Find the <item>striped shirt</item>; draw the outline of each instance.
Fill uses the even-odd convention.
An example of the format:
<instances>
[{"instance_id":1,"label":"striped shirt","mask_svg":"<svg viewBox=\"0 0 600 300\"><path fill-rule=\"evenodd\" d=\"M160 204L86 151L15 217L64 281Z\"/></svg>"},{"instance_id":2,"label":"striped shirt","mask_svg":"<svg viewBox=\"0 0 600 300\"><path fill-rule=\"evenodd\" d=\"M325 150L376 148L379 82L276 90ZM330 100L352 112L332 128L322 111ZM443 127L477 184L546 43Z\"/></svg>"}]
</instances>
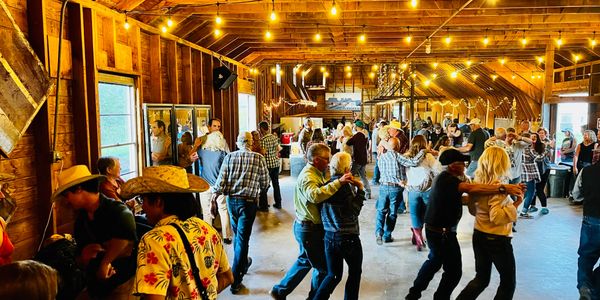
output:
<instances>
[{"instance_id":1,"label":"striped shirt","mask_svg":"<svg viewBox=\"0 0 600 300\"><path fill-rule=\"evenodd\" d=\"M421 150L414 158L408 158L394 151L389 150L378 157L377 161L379 169L381 173L380 182L383 183L399 183L406 180L406 175L405 167L415 167L422 161L425 156L426 150Z\"/></svg>"},{"instance_id":2,"label":"striped shirt","mask_svg":"<svg viewBox=\"0 0 600 300\"><path fill-rule=\"evenodd\" d=\"M272 134L267 134L261 138L260 143L261 147L266 151L265 155L266 165L268 169L276 168L280 168L280 161L277 155L278 151L279 143L278 139Z\"/></svg>"},{"instance_id":3,"label":"striped shirt","mask_svg":"<svg viewBox=\"0 0 600 300\"><path fill-rule=\"evenodd\" d=\"M265 158L260 154L253 152L246 148L230 153L224 158L221 168L219 176L216 181L214 188L215 193L236 197L252 199L258 199L259 194L261 189L267 189L269 186L269 180L268 171L266 165Z\"/></svg>"}]
</instances>

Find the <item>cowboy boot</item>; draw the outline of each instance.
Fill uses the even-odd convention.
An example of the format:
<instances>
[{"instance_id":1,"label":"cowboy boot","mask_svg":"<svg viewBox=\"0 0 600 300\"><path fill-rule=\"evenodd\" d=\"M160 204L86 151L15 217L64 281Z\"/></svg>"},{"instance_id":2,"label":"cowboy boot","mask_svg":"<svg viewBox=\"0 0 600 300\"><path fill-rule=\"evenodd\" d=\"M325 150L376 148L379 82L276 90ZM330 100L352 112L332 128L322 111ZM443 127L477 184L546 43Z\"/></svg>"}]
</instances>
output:
<instances>
[{"instance_id":1,"label":"cowboy boot","mask_svg":"<svg viewBox=\"0 0 600 300\"><path fill-rule=\"evenodd\" d=\"M417 251L422 251L423 247L422 228L412 228L413 233L415 237Z\"/></svg>"},{"instance_id":2,"label":"cowboy boot","mask_svg":"<svg viewBox=\"0 0 600 300\"><path fill-rule=\"evenodd\" d=\"M423 228L419 228L417 229L418 233L417 231L417 236L419 236L422 242L422 247L425 248L427 247L427 243L425 237L423 235Z\"/></svg>"},{"instance_id":3,"label":"cowboy boot","mask_svg":"<svg viewBox=\"0 0 600 300\"><path fill-rule=\"evenodd\" d=\"M415 233L414 228L411 228L412 238L411 237L411 242L414 246L415 245L417 244L416 240L416 236Z\"/></svg>"}]
</instances>

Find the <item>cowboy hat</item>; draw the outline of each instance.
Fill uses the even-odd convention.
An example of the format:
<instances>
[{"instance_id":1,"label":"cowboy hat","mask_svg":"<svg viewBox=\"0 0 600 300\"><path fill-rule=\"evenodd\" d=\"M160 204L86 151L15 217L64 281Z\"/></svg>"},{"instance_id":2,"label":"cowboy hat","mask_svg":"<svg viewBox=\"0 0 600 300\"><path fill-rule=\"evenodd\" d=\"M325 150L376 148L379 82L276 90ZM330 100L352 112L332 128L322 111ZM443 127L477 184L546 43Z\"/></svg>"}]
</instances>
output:
<instances>
[{"instance_id":1,"label":"cowboy hat","mask_svg":"<svg viewBox=\"0 0 600 300\"><path fill-rule=\"evenodd\" d=\"M452 117L452 113L445 113L445 117Z\"/></svg>"},{"instance_id":2,"label":"cowboy hat","mask_svg":"<svg viewBox=\"0 0 600 300\"><path fill-rule=\"evenodd\" d=\"M475 118L471 120L468 124L469 125L479 125L481 124L481 120L477 118Z\"/></svg>"},{"instance_id":3,"label":"cowboy hat","mask_svg":"<svg viewBox=\"0 0 600 300\"><path fill-rule=\"evenodd\" d=\"M398 121L391 121L389 125L388 126L389 128L393 128L398 130L402 130L402 124Z\"/></svg>"},{"instance_id":4,"label":"cowboy hat","mask_svg":"<svg viewBox=\"0 0 600 300\"><path fill-rule=\"evenodd\" d=\"M70 188L85 182L88 181L105 177L106 176L94 174L93 176L86 165L76 165L62 171L58 176L58 180L59 186L56 190L51 197L52 202L59 200L61 198L61 194Z\"/></svg>"},{"instance_id":5,"label":"cowboy hat","mask_svg":"<svg viewBox=\"0 0 600 300\"><path fill-rule=\"evenodd\" d=\"M208 183L203 179L194 175L186 173L185 169L180 167L167 165L149 167L144 169L141 176L131 179L124 184L121 190L121 196L126 199L130 198L136 195L154 193L193 193L205 191L209 189Z\"/></svg>"}]
</instances>

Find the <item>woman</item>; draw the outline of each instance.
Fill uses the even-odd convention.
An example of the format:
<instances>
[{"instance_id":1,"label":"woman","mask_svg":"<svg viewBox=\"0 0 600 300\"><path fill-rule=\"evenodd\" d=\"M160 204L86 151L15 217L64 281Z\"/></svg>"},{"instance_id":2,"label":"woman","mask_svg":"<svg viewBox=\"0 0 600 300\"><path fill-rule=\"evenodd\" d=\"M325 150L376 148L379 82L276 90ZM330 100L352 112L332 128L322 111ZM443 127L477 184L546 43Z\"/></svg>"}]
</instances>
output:
<instances>
[{"instance_id":1,"label":"woman","mask_svg":"<svg viewBox=\"0 0 600 300\"><path fill-rule=\"evenodd\" d=\"M535 188L537 183L541 181L541 176L537 166L536 159L537 158L545 155L545 146L539 138L536 133L531 134L527 133L523 133L522 137L531 138L533 143L534 138L536 142L530 145L524 150L522 162L522 167L521 182L525 184L527 189L524 198L524 204L522 208L522 211L519 217L524 218L533 218L529 213L529 209L534 197L536 193ZM538 137L531 137L535 135Z\"/></svg>"},{"instance_id":2,"label":"woman","mask_svg":"<svg viewBox=\"0 0 600 300\"><path fill-rule=\"evenodd\" d=\"M514 203L508 195L498 194L492 195L473 195L470 202L475 205L475 217L474 232L472 237L476 268L476 276L461 292L457 299L475 299L489 284L493 263L500 275L500 284L494 299L512 299L516 284L516 270L513 249L511 244L512 224L517 218L517 208L522 201L519 197ZM485 184L496 184L506 181L509 175L511 163L505 150L493 145L485 150L479 160L478 167L475 172L474 182Z\"/></svg>"},{"instance_id":3,"label":"woman","mask_svg":"<svg viewBox=\"0 0 600 300\"><path fill-rule=\"evenodd\" d=\"M451 147L451 141L449 137L445 135L444 135L440 137L436 143L433 148L434 151L441 152L446 149L450 147Z\"/></svg>"},{"instance_id":4,"label":"woman","mask_svg":"<svg viewBox=\"0 0 600 300\"><path fill-rule=\"evenodd\" d=\"M260 144L260 139L261 141L260 135L258 131L252 131L251 133L253 141L256 141L252 143L251 150L264 156L266 154L266 150L262 148Z\"/></svg>"},{"instance_id":5,"label":"woman","mask_svg":"<svg viewBox=\"0 0 600 300\"><path fill-rule=\"evenodd\" d=\"M363 253L361 243L358 217L365 200L365 193L362 182L356 177L351 185L347 184L342 186L339 190L321 205L321 216L325 233L325 254L328 272L316 293L313 299L328 299L341 280L343 273L343 265L344 259L348 266L348 277L345 288L345 299L358 299L362 268ZM352 159L348 153L340 152L332 156L330 164L331 182L350 172ZM356 190L352 185L357 186Z\"/></svg>"},{"instance_id":6,"label":"woman","mask_svg":"<svg viewBox=\"0 0 600 300\"><path fill-rule=\"evenodd\" d=\"M347 141L353 136L352 127L348 125L347 125L343 127L342 135L340 139L342 146L342 151L347 153L351 155L353 154L353 147L346 144Z\"/></svg>"},{"instance_id":7,"label":"woman","mask_svg":"<svg viewBox=\"0 0 600 300\"><path fill-rule=\"evenodd\" d=\"M343 150L343 145L341 141L341 139L343 136L343 130L344 126L342 123L338 123L337 128L334 130L333 137L336 143L336 147L337 152L339 152Z\"/></svg>"},{"instance_id":8,"label":"woman","mask_svg":"<svg viewBox=\"0 0 600 300\"><path fill-rule=\"evenodd\" d=\"M567 129L563 130L565 136L562 142L560 152L561 158L561 162L573 162L574 158L574 153L577 145L577 141L575 138L571 129Z\"/></svg>"},{"instance_id":9,"label":"woman","mask_svg":"<svg viewBox=\"0 0 600 300\"><path fill-rule=\"evenodd\" d=\"M429 198L429 191L434 177L441 172L441 165L432 154L427 153L424 159L415 167L411 167L407 169L407 183L406 188L408 191L408 196L410 208L410 213L412 225L412 243L416 245L417 251L421 251L425 246L424 238L422 233L426 208ZM422 150L427 149L427 139L422 135L416 135L412 140L409 150L404 154L408 158L413 158Z\"/></svg>"},{"instance_id":10,"label":"woman","mask_svg":"<svg viewBox=\"0 0 600 300\"><path fill-rule=\"evenodd\" d=\"M447 133L448 131L448 137L452 139L451 145L454 147L459 148L463 146L463 135L461 131L458 127L458 124L454 123L453 123L448 126Z\"/></svg>"},{"instance_id":11,"label":"woman","mask_svg":"<svg viewBox=\"0 0 600 300\"><path fill-rule=\"evenodd\" d=\"M100 174L105 176L106 178L100 185L100 192L109 198L120 201L124 200L120 197L121 187L125 182L120 176L121 171L121 167L120 160L115 157L100 157L97 162L97 167Z\"/></svg>"},{"instance_id":12,"label":"woman","mask_svg":"<svg viewBox=\"0 0 600 300\"><path fill-rule=\"evenodd\" d=\"M58 291L58 275L55 269L39 262L31 260L24 260L1 266L0 267L0 282L2 282L2 288L0 288L0 299L6 299L51 300L56 299Z\"/></svg>"},{"instance_id":13,"label":"woman","mask_svg":"<svg viewBox=\"0 0 600 300\"><path fill-rule=\"evenodd\" d=\"M321 128L315 128L314 131L310 141L307 144L307 149L310 148L311 145L316 144L325 144L326 146L325 138L324 136Z\"/></svg>"},{"instance_id":14,"label":"woman","mask_svg":"<svg viewBox=\"0 0 600 300\"><path fill-rule=\"evenodd\" d=\"M592 164L593 158L593 150L595 149L597 140L596 139L596 134L591 130L585 130L583 134L583 142L577 145L575 152L573 163L574 168L573 171L575 175L584 168Z\"/></svg>"},{"instance_id":15,"label":"woman","mask_svg":"<svg viewBox=\"0 0 600 300\"><path fill-rule=\"evenodd\" d=\"M544 154L536 158L536 163L541 176L540 182L536 183L535 189L537 198L539 198L542 206L540 213L544 215L549 213L547 206L547 197L544 190L549 178L550 170L550 164L552 160L552 154L554 150L554 142L548 139L548 131L542 127L537 130L537 135L532 135L532 140L535 145L538 138L544 145L545 149ZM538 210L535 206L536 198L534 197L531 205L528 212L535 212Z\"/></svg>"},{"instance_id":16,"label":"woman","mask_svg":"<svg viewBox=\"0 0 600 300\"><path fill-rule=\"evenodd\" d=\"M192 151L193 147L193 140L192 136L190 132L187 131L183 133L180 139L182 142L177 145L178 149L178 166L185 168L187 173L193 173L192 165L194 161L190 155Z\"/></svg>"}]
</instances>

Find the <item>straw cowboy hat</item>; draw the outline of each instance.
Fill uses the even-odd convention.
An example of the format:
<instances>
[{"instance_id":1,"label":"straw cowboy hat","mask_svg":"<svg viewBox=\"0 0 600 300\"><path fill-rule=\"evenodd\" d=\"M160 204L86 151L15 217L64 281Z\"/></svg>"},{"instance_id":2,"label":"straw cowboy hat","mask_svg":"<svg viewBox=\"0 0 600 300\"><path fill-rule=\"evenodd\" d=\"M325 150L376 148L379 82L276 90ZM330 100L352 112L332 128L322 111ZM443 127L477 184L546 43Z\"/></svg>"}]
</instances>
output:
<instances>
[{"instance_id":1,"label":"straw cowboy hat","mask_svg":"<svg viewBox=\"0 0 600 300\"><path fill-rule=\"evenodd\" d=\"M126 199L137 195L153 193L193 193L205 191L209 189L209 184L203 179L194 175L186 173L186 169L176 166L165 165L150 167L144 169L141 176L131 179L124 184L121 190L121 196Z\"/></svg>"},{"instance_id":2,"label":"straw cowboy hat","mask_svg":"<svg viewBox=\"0 0 600 300\"><path fill-rule=\"evenodd\" d=\"M106 176L95 174L93 176L86 165L76 165L62 171L58 176L58 180L59 186L57 190L53 194L51 198L53 202L58 200L61 198L61 194L70 188L87 181L102 178Z\"/></svg>"},{"instance_id":3,"label":"straw cowboy hat","mask_svg":"<svg viewBox=\"0 0 600 300\"><path fill-rule=\"evenodd\" d=\"M402 130L402 124L398 121L391 121L389 125L386 125L390 128L393 128L398 130Z\"/></svg>"}]
</instances>

